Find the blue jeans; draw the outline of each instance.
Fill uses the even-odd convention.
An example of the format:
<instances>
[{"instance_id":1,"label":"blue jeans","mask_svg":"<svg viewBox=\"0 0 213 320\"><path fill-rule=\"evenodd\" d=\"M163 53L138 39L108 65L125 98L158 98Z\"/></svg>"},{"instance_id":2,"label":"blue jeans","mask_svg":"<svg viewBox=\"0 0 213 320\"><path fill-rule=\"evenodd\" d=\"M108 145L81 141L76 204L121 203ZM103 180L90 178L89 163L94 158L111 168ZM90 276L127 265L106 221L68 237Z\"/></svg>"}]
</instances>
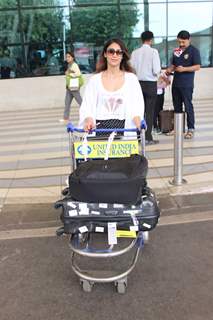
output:
<instances>
[{"instance_id":1,"label":"blue jeans","mask_svg":"<svg viewBox=\"0 0 213 320\"><path fill-rule=\"evenodd\" d=\"M187 124L188 130L196 128L195 127L195 123L194 108L192 102L193 88L191 87L172 87L172 96L174 109L175 113L182 113L183 111L183 103L185 107L185 111L187 115Z\"/></svg>"}]
</instances>

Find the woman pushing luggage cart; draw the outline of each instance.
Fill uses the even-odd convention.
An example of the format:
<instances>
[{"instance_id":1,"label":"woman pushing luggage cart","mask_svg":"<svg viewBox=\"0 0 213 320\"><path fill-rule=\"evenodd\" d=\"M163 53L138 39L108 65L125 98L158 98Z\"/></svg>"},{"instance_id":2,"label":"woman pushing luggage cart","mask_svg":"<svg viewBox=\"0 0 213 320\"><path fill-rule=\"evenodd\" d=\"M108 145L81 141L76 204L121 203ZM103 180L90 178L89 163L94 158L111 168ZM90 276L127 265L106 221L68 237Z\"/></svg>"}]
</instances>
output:
<instances>
[{"instance_id":1,"label":"woman pushing luggage cart","mask_svg":"<svg viewBox=\"0 0 213 320\"><path fill-rule=\"evenodd\" d=\"M122 41L118 39L113 39L106 42L97 67L97 73L89 80L80 109L80 124L83 129L78 129L69 124L68 128L73 171L69 178L69 186L68 193L64 199L57 202L55 207L62 207L61 218L64 226L57 231L59 235L65 233L70 235L70 245L72 252L72 268L79 277L85 291L91 291L94 282L114 282L119 293L124 293L127 285L127 276L133 269L136 263L140 249L143 243L145 234L156 226L160 212L154 194L146 185L147 161L143 155L139 155L137 132L140 132L142 148L140 152L144 152L144 122L141 126L141 119L143 119L144 109L143 97L139 83L129 64L129 55ZM125 271L107 276L94 275L87 271L82 271L76 263L75 255L97 258L108 258L122 255L137 246L134 258L130 266ZM100 250L90 247L90 236L100 232L107 235L108 248ZM114 251L114 247L117 243L117 238L125 234L135 238L126 248ZM94 140L88 140L85 134L83 140L75 141L75 136L78 131L96 134ZM109 140L103 138L107 135Z\"/></svg>"}]
</instances>

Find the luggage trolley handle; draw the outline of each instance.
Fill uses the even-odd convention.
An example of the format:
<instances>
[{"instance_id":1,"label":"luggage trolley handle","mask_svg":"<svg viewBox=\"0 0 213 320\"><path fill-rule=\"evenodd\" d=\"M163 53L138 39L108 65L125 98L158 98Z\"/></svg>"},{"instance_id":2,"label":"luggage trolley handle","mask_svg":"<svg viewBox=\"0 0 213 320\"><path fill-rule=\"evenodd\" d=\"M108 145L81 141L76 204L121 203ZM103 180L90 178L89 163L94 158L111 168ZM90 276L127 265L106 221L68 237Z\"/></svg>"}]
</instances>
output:
<instances>
[{"instance_id":1,"label":"luggage trolley handle","mask_svg":"<svg viewBox=\"0 0 213 320\"><path fill-rule=\"evenodd\" d=\"M140 137L142 149L142 153L145 157L145 132L147 128L146 121L143 119L141 122L141 128L140 132L137 128L110 128L96 129L98 128L92 129L88 132L89 134L94 133L110 133L114 132L118 133L127 132L138 132L140 133ZM67 132L72 136L74 132L83 133L85 133L85 131L83 128L79 128L75 127L72 123L68 123L67 128ZM69 139L72 140L73 142L73 139Z\"/></svg>"},{"instance_id":2,"label":"luggage trolley handle","mask_svg":"<svg viewBox=\"0 0 213 320\"><path fill-rule=\"evenodd\" d=\"M118 133L125 132L138 132L138 129L136 128L103 128L97 129L97 128L95 129L91 129L88 133L90 134L95 132L98 133L109 133L114 132ZM68 123L67 126L67 130L68 134L69 132L73 133L76 132L83 133L86 131L82 128L79 128L75 127L72 123ZM147 126L145 120L142 120L141 123L141 131L144 130L146 130Z\"/></svg>"}]
</instances>

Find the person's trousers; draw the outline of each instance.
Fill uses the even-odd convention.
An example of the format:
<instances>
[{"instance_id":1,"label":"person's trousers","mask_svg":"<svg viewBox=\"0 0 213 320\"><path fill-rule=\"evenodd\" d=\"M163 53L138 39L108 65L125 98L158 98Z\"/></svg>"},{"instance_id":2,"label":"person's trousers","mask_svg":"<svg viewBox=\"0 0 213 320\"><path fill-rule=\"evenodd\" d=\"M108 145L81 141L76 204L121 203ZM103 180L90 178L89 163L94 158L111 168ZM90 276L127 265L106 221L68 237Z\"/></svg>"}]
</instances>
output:
<instances>
[{"instance_id":1,"label":"person's trousers","mask_svg":"<svg viewBox=\"0 0 213 320\"><path fill-rule=\"evenodd\" d=\"M145 135L145 139L149 141L153 140L152 133L153 122L155 106L156 101L157 97L157 81L139 81L140 83L144 99L145 109L145 118L147 126L147 129Z\"/></svg>"},{"instance_id":2,"label":"person's trousers","mask_svg":"<svg viewBox=\"0 0 213 320\"><path fill-rule=\"evenodd\" d=\"M75 98L75 99L79 105L80 106L82 102L82 98L81 97L80 92L79 90L73 91L68 90L70 89L66 89L65 104L64 115L64 119L69 119L70 109L70 108L73 98Z\"/></svg>"},{"instance_id":3,"label":"person's trousers","mask_svg":"<svg viewBox=\"0 0 213 320\"><path fill-rule=\"evenodd\" d=\"M174 109L175 113L182 113L183 111L183 103L185 107L185 111L187 115L187 126L189 130L195 128L195 123L194 108L192 103L193 89L192 87L172 87L172 96Z\"/></svg>"},{"instance_id":4,"label":"person's trousers","mask_svg":"<svg viewBox=\"0 0 213 320\"><path fill-rule=\"evenodd\" d=\"M153 124L154 128L159 129L160 129L160 122L159 115L160 111L164 110L163 109L164 101L164 92L161 94L159 94L157 95L155 107L154 114Z\"/></svg>"}]
</instances>

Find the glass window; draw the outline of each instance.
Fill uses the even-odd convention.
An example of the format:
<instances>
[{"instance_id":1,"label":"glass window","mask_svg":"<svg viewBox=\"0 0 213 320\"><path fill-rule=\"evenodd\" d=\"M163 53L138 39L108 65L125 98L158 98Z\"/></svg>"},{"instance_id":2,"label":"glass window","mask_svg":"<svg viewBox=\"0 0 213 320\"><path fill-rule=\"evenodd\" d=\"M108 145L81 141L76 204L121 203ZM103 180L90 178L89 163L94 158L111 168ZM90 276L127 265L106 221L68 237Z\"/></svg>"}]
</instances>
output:
<instances>
[{"instance_id":1,"label":"glass window","mask_svg":"<svg viewBox=\"0 0 213 320\"><path fill-rule=\"evenodd\" d=\"M16 10L12 10L8 11L0 11L0 40L1 46L4 45L12 44L20 42L19 22L18 14Z\"/></svg>"},{"instance_id":2,"label":"glass window","mask_svg":"<svg viewBox=\"0 0 213 320\"><path fill-rule=\"evenodd\" d=\"M26 68L24 66L22 56L22 50L21 46L8 46L10 45L3 47L0 48L0 78L2 79L6 79L18 77L23 77L27 76Z\"/></svg>"},{"instance_id":3,"label":"glass window","mask_svg":"<svg viewBox=\"0 0 213 320\"><path fill-rule=\"evenodd\" d=\"M82 6L84 5L85 7L89 5L100 5L98 6L103 5L116 4L119 2L116 0L76 0L78 1L74 1L76 5L82 5ZM127 1L130 2L132 1Z\"/></svg>"},{"instance_id":4,"label":"glass window","mask_svg":"<svg viewBox=\"0 0 213 320\"><path fill-rule=\"evenodd\" d=\"M169 36L176 36L180 30L188 30L191 34L196 32L200 32L206 30L209 34L209 28L212 24L213 2L204 2L200 3L169 3L168 8L168 28Z\"/></svg>"},{"instance_id":5,"label":"glass window","mask_svg":"<svg viewBox=\"0 0 213 320\"><path fill-rule=\"evenodd\" d=\"M17 6L17 1L15 0L1 0L0 3L0 8L16 8Z\"/></svg>"},{"instance_id":6,"label":"glass window","mask_svg":"<svg viewBox=\"0 0 213 320\"><path fill-rule=\"evenodd\" d=\"M165 68L167 65L167 58L166 49L167 47L166 38L161 37L157 37L154 39L154 43L153 47L157 49L159 53L161 64L162 68Z\"/></svg>"},{"instance_id":7,"label":"glass window","mask_svg":"<svg viewBox=\"0 0 213 320\"><path fill-rule=\"evenodd\" d=\"M199 35L201 36L192 36L191 39L192 45L199 49L201 57L201 64L206 67L210 66L212 61L212 54L211 50L212 42L212 38L209 36L205 36Z\"/></svg>"},{"instance_id":8,"label":"glass window","mask_svg":"<svg viewBox=\"0 0 213 320\"><path fill-rule=\"evenodd\" d=\"M124 41L127 47L129 52L131 53L134 49L139 48L141 45L141 39L139 38L131 38L133 39L129 39L125 41Z\"/></svg>"},{"instance_id":9,"label":"glass window","mask_svg":"<svg viewBox=\"0 0 213 320\"><path fill-rule=\"evenodd\" d=\"M63 34L62 22L63 14L62 10L58 8L54 8L52 9L24 10L22 13L23 24L22 27L24 34L25 42L33 41L40 42L54 42L61 41Z\"/></svg>"},{"instance_id":10,"label":"glass window","mask_svg":"<svg viewBox=\"0 0 213 320\"><path fill-rule=\"evenodd\" d=\"M68 0L20 0L21 6L45 6L43 7L50 6L59 6L68 5Z\"/></svg>"},{"instance_id":11,"label":"glass window","mask_svg":"<svg viewBox=\"0 0 213 320\"><path fill-rule=\"evenodd\" d=\"M134 28L138 21L138 12L136 6L121 6L119 11L118 6L106 6L104 7L100 6L95 7L90 7L82 8L74 7L71 13L71 38L76 42L84 42L92 44L96 46L102 45L109 38L118 36L122 38L127 38L132 37Z\"/></svg>"},{"instance_id":12,"label":"glass window","mask_svg":"<svg viewBox=\"0 0 213 320\"><path fill-rule=\"evenodd\" d=\"M26 10L23 11L23 29L25 41L25 51L29 68L30 74L38 76L39 75L54 75L61 74L63 69L64 51L63 52L66 32L64 29L65 23L63 19L63 10L60 8L54 8L50 9Z\"/></svg>"},{"instance_id":13,"label":"glass window","mask_svg":"<svg viewBox=\"0 0 213 320\"><path fill-rule=\"evenodd\" d=\"M150 4L149 7L149 29L153 32L155 36L159 36L164 37L166 36L166 4Z\"/></svg>"},{"instance_id":14,"label":"glass window","mask_svg":"<svg viewBox=\"0 0 213 320\"><path fill-rule=\"evenodd\" d=\"M10 77L52 75L64 73L64 66L65 54L68 49L74 51L78 63L83 73L91 73L95 68L96 62L105 41L112 37L119 37L123 39L130 52L141 45L140 34L148 29L154 32L154 47L158 49L163 68L167 65L172 54L173 49L177 46L176 37L179 31L184 29L189 31L192 36L192 42L201 52L202 66L212 66L213 60L212 56L213 40L212 32L213 0L200 1L194 0L94 0L0 0L0 68L9 65L8 69L3 70L1 78ZM20 3L20 12L17 10ZM23 24L20 25L20 16Z\"/></svg>"},{"instance_id":15,"label":"glass window","mask_svg":"<svg viewBox=\"0 0 213 320\"><path fill-rule=\"evenodd\" d=\"M140 37L141 34L144 30L144 5L142 4L137 4L136 8L137 8L138 13L137 17L138 19L137 23L134 27L133 32L133 36L136 37Z\"/></svg>"},{"instance_id":16,"label":"glass window","mask_svg":"<svg viewBox=\"0 0 213 320\"><path fill-rule=\"evenodd\" d=\"M138 21L135 27L134 28L134 33L133 33L135 37L140 37L141 33L146 29L144 28L151 30L154 34L156 36L166 36L166 4L138 4L134 6L137 8L138 12Z\"/></svg>"}]
</instances>

